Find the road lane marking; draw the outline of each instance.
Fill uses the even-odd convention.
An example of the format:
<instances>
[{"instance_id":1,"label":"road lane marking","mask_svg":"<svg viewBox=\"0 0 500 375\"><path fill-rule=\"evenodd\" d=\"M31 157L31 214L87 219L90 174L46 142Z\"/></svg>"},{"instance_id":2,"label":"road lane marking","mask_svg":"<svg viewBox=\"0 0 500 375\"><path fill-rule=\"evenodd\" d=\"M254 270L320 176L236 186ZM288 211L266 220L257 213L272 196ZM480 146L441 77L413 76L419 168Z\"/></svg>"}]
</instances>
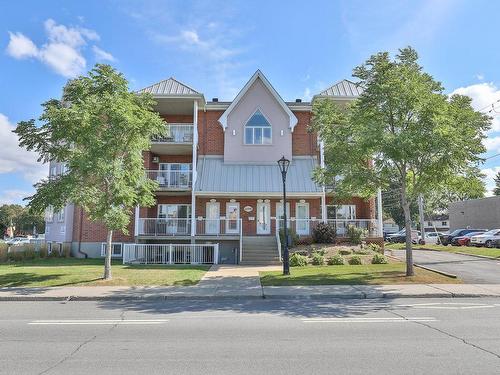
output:
<instances>
[{"instance_id":1,"label":"road lane marking","mask_svg":"<svg viewBox=\"0 0 500 375\"><path fill-rule=\"evenodd\" d=\"M419 309L441 309L454 310L477 309L493 308L497 305L482 304L474 303L420 303L422 304L417 304L397 305L396 307L412 308Z\"/></svg>"},{"instance_id":2,"label":"road lane marking","mask_svg":"<svg viewBox=\"0 0 500 375\"><path fill-rule=\"evenodd\" d=\"M346 317L344 318L316 318L300 319L304 323L395 323L418 322L434 322L438 321L435 317L410 317L404 318L400 317L386 318L358 318Z\"/></svg>"},{"instance_id":3,"label":"road lane marking","mask_svg":"<svg viewBox=\"0 0 500 375\"><path fill-rule=\"evenodd\" d=\"M143 320L129 319L125 320L117 319L94 319L92 320L38 320L32 321L27 324L32 325L117 325L115 324L122 325L158 324L163 324L169 321L168 319L151 319Z\"/></svg>"}]
</instances>

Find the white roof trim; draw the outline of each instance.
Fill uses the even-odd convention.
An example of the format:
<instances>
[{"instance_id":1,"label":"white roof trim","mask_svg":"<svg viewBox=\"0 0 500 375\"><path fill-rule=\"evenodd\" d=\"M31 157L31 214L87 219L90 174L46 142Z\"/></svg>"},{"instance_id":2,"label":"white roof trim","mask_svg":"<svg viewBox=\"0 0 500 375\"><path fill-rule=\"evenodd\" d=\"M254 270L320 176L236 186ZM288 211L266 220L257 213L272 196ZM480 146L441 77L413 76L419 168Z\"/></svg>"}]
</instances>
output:
<instances>
[{"instance_id":1,"label":"white roof trim","mask_svg":"<svg viewBox=\"0 0 500 375\"><path fill-rule=\"evenodd\" d=\"M224 132L227 127L227 119L229 114L236 106L241 99L249 89L259 77L265 86L277 101L289 117L289 127L293 133L294 126L298 123L298 119L296 117L277 92L270 83L261 71L257 70L255 73L241 90L233 101L225 111L219 119L219 123L223 126Z\"/></svg>"}]
</instances>

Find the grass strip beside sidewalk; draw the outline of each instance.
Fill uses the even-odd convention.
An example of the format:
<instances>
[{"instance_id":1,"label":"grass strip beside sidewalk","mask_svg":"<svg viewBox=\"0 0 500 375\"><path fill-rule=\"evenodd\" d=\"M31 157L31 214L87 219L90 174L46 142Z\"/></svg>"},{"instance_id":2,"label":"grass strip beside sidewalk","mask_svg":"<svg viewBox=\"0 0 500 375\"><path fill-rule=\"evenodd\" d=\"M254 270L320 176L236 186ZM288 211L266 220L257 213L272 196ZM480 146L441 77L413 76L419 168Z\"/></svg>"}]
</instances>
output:
<instances>
[{"instance_id":1,"label":"grass strip beside sidewalk","mask_svg":"<svg viewBox=\"0 0 500 375\"><path fill-rule=\"evenodd\" d=\"M104 259L52 258L47 259L37 259L29 261L0 264L0 287L42 287L65 286L143 286L147 285L162 286L176 285L185 286L197 284L210 267L205 265L177 265L173 266L155 265L123 265L121 261L113 261L112 268L113 279L105 282L102 278L104 267Z\"/></svg>"},{"instance_id":2,"label":"grass strip beside sidewalk","mask_svg":"<svg viewBox=\"0 0 500 375\"><path fill-rule=\"evenodd\" d=\"M451 284L460 283L460 280L448 277L429 271L415 267L415 275L411 277L405 277L405 263L390 263L388 264L354 265L332 266L319 266L291 267L289 276L285 276L279 271L260 272L261 282L262 286L286 286L309 285L340 285L344 284L359 285L365 285L370 284L374 285L391 284L427 284L431 283L442 284Z\"/></svg>"}]
</instances>

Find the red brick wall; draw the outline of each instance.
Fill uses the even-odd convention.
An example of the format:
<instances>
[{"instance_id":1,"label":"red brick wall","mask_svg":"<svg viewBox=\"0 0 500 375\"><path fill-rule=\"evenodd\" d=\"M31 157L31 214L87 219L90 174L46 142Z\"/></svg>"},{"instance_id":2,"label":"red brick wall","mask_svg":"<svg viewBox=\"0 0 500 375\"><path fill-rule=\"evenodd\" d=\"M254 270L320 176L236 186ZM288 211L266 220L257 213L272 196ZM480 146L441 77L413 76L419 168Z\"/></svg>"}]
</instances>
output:
<instances>
[{"instance_id":1,"label":"red brick wall","mask_svg":"<svg viewBox=\"0 0 500 375\"><path fill-rule=\"evenodd\" d=\"M107 236L107 230L103 223L93 222L89 220L84 212L82 217L82 209L79 207L75 207L74 213L73 236L73 241L80 242L80 228L81 230L81 242L106 242ZM130 223L128 227L129 234L126 235L120 231L113 231L113 242L134 242L134 214L132 211ZM79 219L83 217L83 221Z\"/></svg>"},{"instance_id":2,"label":"red brick wall","mask_svg":"<svg viewBox=\"0 0 500 375\"><path fill-rule=\"evenodd\" d=\"M317 135L314 131L313 133L308 132L308 128L310 124L311 118L311 113L306 111L300 112L294 112L295 116L297 117L298 121L297 125L296 125L292 134L292 155L318 155L317 144Z\"/></svg>"},{"instance_id":3,"label":"red brick wall","mask_svg":"<svg viewBox=\"0 0 500 375\"><path fill-rule=\"evenodd\" d=\"M342 203L333 202L333 197L328 197L327 195L326 200L326 205L341 204L354 204L356 207L356 219L368 219L375 218L375 199L371 198L367 200L365 200L359 197L354 197L350 199L340 202Z\"/></svg>"},{"instance_id":4,"label":"red brick wall","mask_svg":"<svg viewBox=\"0 0 500 375\"><path fill-rule=\"evenodd\" d=\"M198 115L199 155L224 155L224 133L222 127L218 121L223 112L224 111L199 111Z\"/></svg>"}]
</instances>

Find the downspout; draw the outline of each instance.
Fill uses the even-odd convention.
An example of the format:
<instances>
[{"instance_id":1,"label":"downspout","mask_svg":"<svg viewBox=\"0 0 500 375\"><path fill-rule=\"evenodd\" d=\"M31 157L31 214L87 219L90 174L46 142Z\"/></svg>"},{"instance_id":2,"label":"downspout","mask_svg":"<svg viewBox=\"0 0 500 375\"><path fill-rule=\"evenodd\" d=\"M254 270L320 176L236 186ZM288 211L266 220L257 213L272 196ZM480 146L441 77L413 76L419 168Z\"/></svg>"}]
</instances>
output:
<instances>
[{"instance_id":1,"label":"downspout","mask_svg":"<svg viewBox=\"0 0 500 375\"><path fill-rule=\"evenodd\" d=\"M78 248L77 250L79 254L83 254L85 259L89 258L87 253L82 251L81 248L82 237L83 219L83 209L84 208L80 207L80 214L79 233L79 237Z\"/></svg>"}]
</instances>

